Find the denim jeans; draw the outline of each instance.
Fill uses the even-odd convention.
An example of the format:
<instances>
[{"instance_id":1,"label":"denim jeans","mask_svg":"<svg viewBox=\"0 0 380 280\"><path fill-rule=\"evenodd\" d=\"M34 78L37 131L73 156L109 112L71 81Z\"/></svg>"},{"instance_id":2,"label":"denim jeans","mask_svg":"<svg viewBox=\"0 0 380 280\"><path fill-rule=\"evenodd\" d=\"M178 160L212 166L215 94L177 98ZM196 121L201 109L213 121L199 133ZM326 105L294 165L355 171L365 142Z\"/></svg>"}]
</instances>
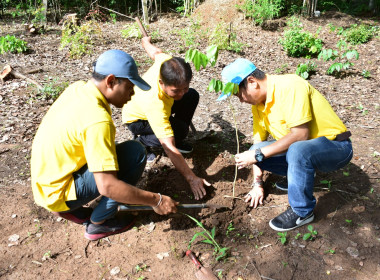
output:
<instances>
[{"instance_id":1,"label":"denim jeans","mask_svg":"<svg viewBox=\"0 0 380 280\"><path fill-rule=\"evenodd\" d=\"M265 159L263 162L255 164L260 168L282 176L287 176L288 184L288 197L289 203L295 213L300 216L305 217L312 212L316 204L316 200L313 194L314 182L314 175L316 171L329 172L342 168L350 161L353 155L352 144L350 140L340 141L342 142L329 140L325 137L318 138L304 141L299 141L292 144L289 148L286 153L281 154ZM249 150L254 150L271 144L275 141L263 141L252 146Z\"/></svg>"},{"instance_id":2,"label":"denim jeans","mask_svg":"<svg viewBox=\"0 0 380 280\"><path fill-rule=\"evenodd\" d=\"M190 88L188 92L184 94L181 100L174 101L173 105L171 109L171 115L169 119L174 135L176 143L179 143L184 140L187 136L189 132L189 127L198 104L199 100L199 93L194 89ZM140 120L126 125L128 128L136 138L139 134L139 141L146 146L151 147L161 147L161 143L155 135L148 121L144 120Z\"/></svg>"},{"instance_id":3,"label":"denim jeans","mask_svg":"<svg viewBox=\"0 0 380 280\"><path fill-rule=\"evenodd\" d=\"M134 186L140 178L144 170L146 163L146 151L142 144L137 141L131 140L116 145L116 150L119 167L117 175L119 179ZM75 182L77 200L71 201L66 201L66 205L70 208L69 212L79 208L84 205L97 198L100 194L97 188L93 173L89 171L87 165L86 165L73 174ZM99 222L111 218L116 214L119 203L107 197L103 196L96 208L92 211L91 220L94 222Z\"/></svg>"}]
</instances>

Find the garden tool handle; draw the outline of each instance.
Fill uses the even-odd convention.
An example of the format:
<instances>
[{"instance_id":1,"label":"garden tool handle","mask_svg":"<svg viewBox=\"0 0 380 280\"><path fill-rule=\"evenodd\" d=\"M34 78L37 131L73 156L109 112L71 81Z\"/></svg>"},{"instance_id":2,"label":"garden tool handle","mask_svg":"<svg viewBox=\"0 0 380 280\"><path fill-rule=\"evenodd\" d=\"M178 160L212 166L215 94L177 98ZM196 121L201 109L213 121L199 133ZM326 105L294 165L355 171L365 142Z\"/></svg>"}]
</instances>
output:
<instances>
[{"instance_id":1,"label":"garden tool handle","mask_svg":"<svg viewBox=\"0 0 380 280\"><path fill-rule=\"evenodd\" d=\"M144 37L148 37L148 35L146 31L139 18L140 17L135 17L135 19L140 29L140 30Z\"/></svg>"},{"instance_id":2,"label":"garden tool handle","mask_svg":"<svg viewBox=\"0 0 380 280\"><path fill-rule=\"evenodd\" d=\"M186 254L192 261L196 266L198 268L196 269L200 269L202 266L198 260L197 259L193 252L190 250L189 249L186 253Z\"/></svg>"}]
</instances>

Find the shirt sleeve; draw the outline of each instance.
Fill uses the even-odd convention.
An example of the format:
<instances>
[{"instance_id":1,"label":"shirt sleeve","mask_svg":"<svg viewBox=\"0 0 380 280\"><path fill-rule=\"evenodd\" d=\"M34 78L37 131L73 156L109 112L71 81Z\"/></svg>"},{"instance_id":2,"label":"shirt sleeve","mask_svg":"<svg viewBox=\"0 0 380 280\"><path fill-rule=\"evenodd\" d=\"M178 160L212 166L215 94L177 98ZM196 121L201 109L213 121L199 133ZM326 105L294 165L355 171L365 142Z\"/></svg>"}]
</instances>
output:
<instances>
[{"instance_id":1,"label":"shirt sleeve","mask_svg":"<svg viewBox=\"0 0 380 280\"><path fill-rule=\"evenodd\" d=\"M113 124L108 122L102 122L90 126L86 128L83 134L83 141L84 151L89 171L93 172L112 171L118 171L119 168L117 159L115 141L115 128Z\"/></svg>"}]
</instances>

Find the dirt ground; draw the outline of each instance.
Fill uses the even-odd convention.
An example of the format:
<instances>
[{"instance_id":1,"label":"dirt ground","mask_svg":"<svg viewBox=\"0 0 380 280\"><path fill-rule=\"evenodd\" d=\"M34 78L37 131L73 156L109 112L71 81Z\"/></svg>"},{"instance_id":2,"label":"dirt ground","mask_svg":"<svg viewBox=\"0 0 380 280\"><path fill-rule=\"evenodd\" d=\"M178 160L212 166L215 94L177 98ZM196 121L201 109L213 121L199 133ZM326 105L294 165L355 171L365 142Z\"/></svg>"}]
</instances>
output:
<instances>
[{"instance_id":1,"label":"dirt ground","mask_svg":"<svg viewBox=\"0 0 380 280\"><path fill-rule=\"evenodd\" d=\"M279 237L268 225L269 220L285 210L288 205L286 194L272 187L278 177L268 174L265 184L266 197L263 205L256 209L249 208L242 200L223 197L231 196L235 170L233 156L237 151L233 116L229 102L216 102L217 94L206 91L209 80L218 78L223 67L238 57L250 59L260 68L268 73L294 73L297 65L306 59L289 58L278 43L283 30L265 31L240 18L234 25L238 41L247 44L242 55L222 50L216 67L195 72L192 84L202 95L193 122L198 132L189 134L189 142L194 145L194 152L186 156L186 160L198 175L212 183L207 196L202 202L225 205L231 208L182 211L201 221L207 229L216 228L216 240L221 246L231 248L228 259L218 262L213 255L213 246L197 241L190 248L199 255L200 261L222 279L380 279L380 231L379 136L380 40L376 37L366 44L358 46L360 57L351 70L340 79L326 75L327 63L313 59L318 65L317 72L311 76L310 83L324 94L353 135L354 158L344 169L328 174L318 173L315 182L315 194L318 202L315 211L316 218L312 225L318 233L315 241L303 241L302 236L309 231L305 226L288 233L285 245L281 244ZM127 232L91 243L83 237L84 227L55 217L34 203L30 185L30 152L33 137L40 122L52 102L36 94L36 90L25 81L18 79L10 79L0 86L0 233L0 279L195 279L196 268L184 254L193 235L201 229L183 214L159 216L151 212L140 212L135 227ZM20 72L38 68L42 71L27 76L46 84L50 81L69 82L89 79L92 62L106 49L117 48L127 51L137 60L142 74L151 63L137 40L120 38L120 31L127 22L101 23L104 39L97 42L93 53L80 59L69 59L65 50L59 52L60 26L50 26L46 34L35 36L23 36L32 50L26 54L7 54L0 57L0 63L14 65ZM156 163L148 165L140 182L139 187L169 195L182 203L196 203L184 178L178 173L165 155L161 155ZM189 20L178 17L166 16L150 24L150 31L158 31L160 36L155 45L172 54L183 56L179 46L184 45L177 32L191 24ZM328 24L346 27L359 20L349 16L337 13L329 13L311 21L302 19L306 29L315 33L320 28L319 36L327 48L334 48L338 40L336 33L330 31ZM249 106L238 102L237 98L233 98L231 103L235 111L241 152L249 148L252 134L252 119ZM235 196L241 198L249 191L252 177L250 168L238 172ZM120 110L113 108L113 115L117 128L117 142L132 138L121 122ZM4 20L0 22L0 35L21 33L22 24ZM361 74L364 69L370 71L372 77L366 80Z\"/></svg>"}]
</instances>

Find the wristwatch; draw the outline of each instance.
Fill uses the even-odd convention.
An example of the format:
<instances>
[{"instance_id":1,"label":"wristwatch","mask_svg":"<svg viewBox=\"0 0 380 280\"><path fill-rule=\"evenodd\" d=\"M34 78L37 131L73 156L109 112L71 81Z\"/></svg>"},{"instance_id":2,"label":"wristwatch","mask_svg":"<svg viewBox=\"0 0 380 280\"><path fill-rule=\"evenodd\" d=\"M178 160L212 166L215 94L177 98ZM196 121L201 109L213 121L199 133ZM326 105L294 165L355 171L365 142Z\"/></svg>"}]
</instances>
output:
<instances>
[{"instance_id":1,"label":"wristwatch","mask_svg":"<svg viewBox=\"0 0 380 280\"><path fill-rule=\"evenodd\" d=\"M259 148L255 150L255 158L257 162L262 162L265 158L265 157L260 148Z\"/></svg>"}]
</instances>

